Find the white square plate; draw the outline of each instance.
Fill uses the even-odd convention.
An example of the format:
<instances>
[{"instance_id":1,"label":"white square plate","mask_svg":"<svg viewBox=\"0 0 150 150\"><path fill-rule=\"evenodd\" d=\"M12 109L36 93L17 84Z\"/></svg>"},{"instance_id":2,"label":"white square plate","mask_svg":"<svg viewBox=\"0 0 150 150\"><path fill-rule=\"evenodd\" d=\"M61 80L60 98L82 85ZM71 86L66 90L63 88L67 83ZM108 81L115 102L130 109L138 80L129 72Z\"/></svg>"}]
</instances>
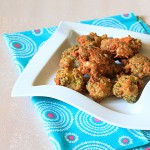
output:
<instances>
[{"instance_id":1,"label":"white square plate","mask_svg":"<svg viewBox=\"0 0 150 150\"><path fill-rule=\"evenodd\" d=\"M45 43L34 56L18 79L14 87L12 92L12 96L42 96L55 98L65 102L74 106L101 120L114 125L127 128L138 129L150 130L150 94L148 93L150 90L150 82L145 87L139 100L134 104L130 104L125 101L121 99L114 98L109 98L102 101L100 105L89 98L77 92L66 87L55 85L54 79L56 72L59 68L59 62L62 52L67 48L74 44L75 44L77 36L87 34L91 32L95 32L99 35L106 34L110 37L122 37L130 35L134 37L142 40L143 46L141 52L146 56L150 57L150 36L148 35L138 33L134 32L117 29L111 28L88 25L78 23L62 22L59 26L55 33Z\"/></svg>"}]
</instances>

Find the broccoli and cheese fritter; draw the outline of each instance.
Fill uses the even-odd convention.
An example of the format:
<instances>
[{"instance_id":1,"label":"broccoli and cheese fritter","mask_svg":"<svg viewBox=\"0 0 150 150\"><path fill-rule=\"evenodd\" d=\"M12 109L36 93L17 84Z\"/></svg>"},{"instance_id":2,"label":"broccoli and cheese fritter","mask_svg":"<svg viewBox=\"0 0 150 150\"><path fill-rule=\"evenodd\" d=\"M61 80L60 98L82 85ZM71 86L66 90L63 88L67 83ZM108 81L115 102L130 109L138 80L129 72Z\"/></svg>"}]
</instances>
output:
<instances>
[{"instance_id":1,"label":"broccoli and cheese fritter","mask_svg":"<svg viewBox=\"0 0 150 150\"><path fill-rule=\"evenodd\" d=\"M113 86L109 78L103 77L105 76L101 76L99 77L91 77L88 82L86 86L87 89L89 93L89 96L95 100L97 102L99 102L105 98L112 95L112 86Z\"/></svg>"},{"instance_id":2,"label":"broccoli and cheese fritter","mask_svg":"<svg viewBox=\"0 0 150 150\"><path fill-rule=\"evenodd\" d=\"M85 88L83 75L75 68L71 70L68 69L60 70L59 69L54 80L56 81L54 82L58 85L65 86L74 90L79 91L77 92L82 92L84 88Z\"/></svg>"},{"instance_id":3,"label":"broccoli and cheese fritter","mask_svg":"<svg viewBox=\"0 0 150 150\"><path fill-rule=\"evenodd\" d=\"M142 78L145 77L150 76L150 59L147 57L140 54L136 54L136 55L127 60L124 61L125 65L125 71L127 74L131 74L140 77L138 78Z\"/></svg>"},{"instance_id":4,"label":"broccoli and cheese fritter","mask_svg":"<svg viewBox=\"0 0 150 150\"><path fill-rule=\"evenodd\" d=\"M143 81L137 77L133 75L120 75L122 76L118 77L118 81L116 83L113 87L113 94L117 97L123 98L125 100L130 103L132 103L136 102L138 94L139 94L139 91L143 85Z\"/></svg>"}]
</instances>

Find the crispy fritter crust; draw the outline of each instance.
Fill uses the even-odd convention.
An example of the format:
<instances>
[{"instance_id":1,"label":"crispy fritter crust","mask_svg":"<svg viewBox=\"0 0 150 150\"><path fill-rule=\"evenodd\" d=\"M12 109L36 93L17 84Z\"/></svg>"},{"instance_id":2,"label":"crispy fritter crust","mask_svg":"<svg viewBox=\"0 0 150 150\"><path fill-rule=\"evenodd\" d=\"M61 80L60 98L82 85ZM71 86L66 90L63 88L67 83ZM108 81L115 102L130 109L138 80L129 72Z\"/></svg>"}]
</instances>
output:
<instances>
[{"instance_id":1,"label":"crispy fritter crust","mask_svg":"<svg viewBox=\"0 0 150 150\"><path fill-rule=\"evenodd\" d=\"M110 52L114 55L114 58L128 58L132 56L133 56L133 52L132 50L126 43L122 42L118 39L105 39L103 40L102 40L101 44L101 48L102 50L106 50Z\"/></svg>"},{"instance_id":2,"label":"crispy fritter crust","mask_svg":"<svg viewBox=\"0 0 150 150\"><path fill-rule=\"evenodd\" d=\"M141 40L131 37L130 35L126 37L120 38L108 38L106 34L100 36L92 32L87 35L83 35L77 38L78 45L75 45L65 50L62 54L61 59L59 65L61 69L58 71L54 80L57 85L65 86L72 89L77 91L83 94L88 93L90 97L97 102L99 102L108 96L115 95L116 97L120 97L124 99L130 103L134 103L136 100L140 90L143 86L143 81L141 78L148 76L150 76L150 59L144 56L137 54L142 46ZM117 76L118 81L114 83L109 80L113 80Z\"/></svg>"},{"instance_id":3,"label":"crispy fritter crust","mask_svg":"<svg viewBox=\"0 0 150 150\"><path fill-rule=\"evenodd\" d=\"M143 85L143 81L137 77L132 75L122 75L118 77L118 81L116 83L113 87L113 94L117 97L123 98L125 100L130 103L132 103L136 102L137 99L136 99L139 93L139 91Z\"/></svg>"},{"instance_id":4,"label":"crispy fritter crust","mask_svg":"<svg viewBox=\"0 0 150 150\"><path fill-rule=\"evenodd\" d=\"M105 34L101 36L98 36L96 33L92 32L90 33L88 34L90 35L83 35L77 38L78 43L82 46L93 46L100 47L101 43L102 40L107 38L107 35Z\"/></svg>"},{"instance_id":5,"label":"crispy fritter crust","mask_svg":"<svg viewBox=\"0 0 150 150\"><path fill-rule=\"evenodd\" d=\"M109 78L103 77L105 76L102 76L98 77L91 77L88 82L86 86L87 89L89 93L89 96L92 98L97 102L99 102L105 98L112 95L112 84Z\"/></svg>"},{"instance_id":6,"label":"crispy fritter crust","mask_svg":"<svg viewBox=\"0 0 150 150\"><path fill-rule=\"evenodd\" d=\"M140 54L137 54L131 58L127 60L125 61L127 62L122 61L126 64L125 67L125 73L134 75L139 77L140 78L147 77L145 76L150 76L150 59L147 57Z\"/></svg>"},{"instance_id":7,"label":"crispy fritter crust","mask_svg":"<svg viewBox=\"0 0 150 150\"><path fill-rule=\"evenodd\" d=\"M120 39L120 41L125 43L132 49L133 53L134 54L140 53L139 52L140 48L142 47L142 43L141 40L134 38L129 35L128 36Z\"/></svg>"},{"instance_id":8,"label":"crispy fritter crust","mask_svg":"<svg viewBox=\"0 0 150 150\"><path fill-rule=\"evenodd\" d=\"M108 38L101 41L101 46L100 46L102 50L106 50L111 52L114 56L116 58L120 58L118 59L125 58L129 58L135 54L137 54L142 46L142 44L141 40L137 39L134 38L129 35L129 36L121 38Z\"/></svg>"},{"instance_id":9,"label":"crispy fritter crust","mask_svg":"<svg viewBox=\"0 0 150 150\"><path fill-rule=\"evenodd\" d=\"M91 46L87 46L89 47L80 47L79 50L79 60L80 66L78 67L79 71L83 74L88 74L94 76L99 76L100 74L104 76L112 78L113 76L114 78L116 74L121 72L122 69L120 65L116 64L110 52L106 51L102 51L100 48Z\"/></svg>"},{"instance_id":10,"label":"crispy fritter crust","mask_svg":"<svg viewBox=\"0 0 150 150\"><path fill-rule=\"evenodd\" d=\"M62 70L58 70L58 71L54 80L57 85L65 86L74 90L79 91L77 92L82 92L84 87L84 79L82 74L75 68L72 70L66 69Z\"/></svg>"},{"instance_id":11,"label":"crispy fritter crust","mask_svg":"<svg viewBox=\"0 0 150 150\"><path fill-rule=\"evenodd\" d=\"M79 46L76 45L72 46L72 47L65 50L62 54L59 65L61 69L62 68L69 68L69 69L78 67L79 64L78 63L76 56L72 55L79 49Z\"/></svg>"}]
</instances>

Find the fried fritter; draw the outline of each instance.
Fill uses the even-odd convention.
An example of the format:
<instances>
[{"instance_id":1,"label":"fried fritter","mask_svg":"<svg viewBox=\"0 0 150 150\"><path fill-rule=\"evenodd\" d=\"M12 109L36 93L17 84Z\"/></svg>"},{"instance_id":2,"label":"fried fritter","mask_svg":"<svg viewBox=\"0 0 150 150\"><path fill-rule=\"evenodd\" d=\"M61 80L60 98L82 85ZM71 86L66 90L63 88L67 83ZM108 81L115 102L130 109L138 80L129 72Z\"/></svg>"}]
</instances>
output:
<instances>
[{"instance_id":1,"label":"fried fritter","mask_svg":"<svg viewBox=\"0 0 150 150\"><path fill-rule=\"evenodd\" d=\"M127 60L126 59L125 68L125 73L134 75L140 78L147 77L145 76L150 76L150 59L147 57L140 54L137 54L131 58Z\"/></svg>"},{"instance_id":2,"label":"fried fritter","mask_svg":"<svg viewBox=\"0 0 150 150\"><path fill-rule=\"evenodd\" d=\"M118 81L116 83L113 87L113 94L117 97L123 98L125 100L130 103L133 103L137 101L137 97L139 93L139 91L143 85L143 81L137 77L133 75L122 75L118 77Z\"/></svg>"},{"instance_id":3,"label":"fried fritter","mask_svg":"<svg viewBox=\"0 0 150 150\"><path fill-rule=\"evenodd\" d=\"M120 38L108 38L106 34L99 36L95 33L92 32L87 35L83 35L77 38L78 45L75 45L65 50L62 54L61 59L59 65L61 69L58 71L54 80L56 84L70 88L79 92L83 94L87 94L97 102L99 102L105 98L114 95L123 99L130 103L135 103L140 90L143 86L143 82L142 78L150 75L150 59L143 55L137 54L142 46L141 40L131 37L130 35L126 37ZM114 79L117 75L117 80L115 83Z\"/></svg>"},{"instance_id":4,"label":"fried fritter","mask_svg":"<svg viewBox=\"0 0 150 150\"><path fill-rule=\"evenodd\" d=\"M142 46L142 44L141 40L134 38L129 35L126 37L124 37L120 39L120 41L126 43L132 50L134 54L137 54Z\"/></svg>"},{"instance_id":5,"label":"fried fritter","mask_svg":"<svg viewBox=\"0 0 150 150\"><path fill-rule=\"evenodd\" d=\"M107 38L107 35L105 34L101 36L99 36L95 33L91 32L91 33L88 34L90 35L83 35L77 38L79 39L77 39L78 43L82 46L93 46L100 47L101 43L101 39L102 40Z\"/></svg>"},{"instance_id":6,"label":"fried fritter","mask_svg":"<svg viewBox=\"0 0 150 150\"><path fill-rule=\"evenodd\" d=\"M62 70L58 70L58 71L54 80L57 85L60 85L65 86L74 90L79 91L77 92L82 92L85 87L84 86L84 79L82 74L75 68L72 70L66 69Z\"/></svg>"},{"instance_id":7,"label":"fried fritter","mask_svg":"<svg viewBox=\"0 0 150 150\"><path fill-rule=\"evenodd\" d=\"M84 61L88 61L89 59L88 47L89 48L88 46L80 46L77 52L76 51L76 55L77 59L81 62ZM92 48L94 49L98 49L100 48L94 47Z\"/></svg>"},{"instance_id":8,"label":"fried fritter","mask_svg":"<svg viewBox=\"0 0 150 150\"><path fill-rule=\"evenodd\" d=\"M129 58L135 54L137 54L142 46L142 44L141 40L134 38L129 35L129 36L121 38L108 38L101 41L101 49L109 51L113 54L115 58Z\"/></svg>"},{"instance_id":9,"label":"fried fritter","mask_svg":"<svg viewBox=\"0 0 150 150\"><path fill-rule=\"evenodd\" d=\"M76 45L72 46L72 47L65 50L62 54L59 65L61 69L62 68L69 68L69 69L78 67L79 63L78 65L77 57L73 55L75 54L74 53L80 48Z\"/></svg>"},{"instance_id":10,"label":"fried fritter","mask_svg":"<svg viewBox=\"0 0 150 150\"><path fill-rule=\"evenodd\" d=\"M120 58L118 59L123 58L128 58L132 56L133 56L133 52L131 48L125 43L120 41L120 40L116 38L117 39L105 39L101 41L101 47L99 47L103 50L105 50L111 52L113 54L114 58Z\"/></svg>"},{"instance_id":11,"label":"fried fritter","mask_svg":"<svg viewBox=\"0 0 150 150\"><path fill-rule=\"evenodd\" d=\"M79 54L79 58L80 66L78 68L82 74L88 74L94 76L98 76L100 74L110 78L115 77L116 74L120 72L121 72L122 69L120 65L116 64L110 52L105 51L101 51L101 49L97 47L89 46L87 47L83 47L78 49L84 49L81 51L86 51L83 53Z\"/></svg>"},{"instance_id":12,"label":"fried fritter","mask_svg":"<svg viewBox=\"0 0 150 150\"><path fill-rule=\"evenodd\" d=\"M105 76L101 76L99 77L91 77L88 82L86 86L87 89L89 93L89 96L95 100L97 102L99 102L105 98L112 95L112 86L113 86L109 78L103 77Z\"/></svg>"}]
</instances>

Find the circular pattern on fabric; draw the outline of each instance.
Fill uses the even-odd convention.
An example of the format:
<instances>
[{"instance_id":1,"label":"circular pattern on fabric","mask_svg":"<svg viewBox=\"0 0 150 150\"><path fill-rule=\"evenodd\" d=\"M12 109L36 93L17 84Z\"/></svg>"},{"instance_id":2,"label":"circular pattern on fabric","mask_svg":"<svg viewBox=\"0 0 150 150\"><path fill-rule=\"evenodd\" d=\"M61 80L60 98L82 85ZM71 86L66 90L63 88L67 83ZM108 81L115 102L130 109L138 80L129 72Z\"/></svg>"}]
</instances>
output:
<instances>
[{"instance_id":1,"label":"circular pattern on fabric","mask_svg":"<svg viewBox=\"0 0 150 150\"><path fill-rule=\"evenodd\" d=\"M140 139L145 139L146 141L146 138L141 131L132 129L128 129L129 132L136 137Z\"/></svg>"},{"instance_id":2,"label":"circular pattern on fabric","mask_svg":"<svg viewBox=\"0 0 150 150\"><path fill-rule=\"evenodd\" d=\"M118 130L119 128L115 126L108 124L102 121L87 114L81 111L78 111L76 115L75 116L75 121L76 125L80 130L86 134L90 135L91 136L107 136L112 134Z\"/></svg>"},{"instance_id":3,"label":"circular pattern on fabric","mask_svg":"<svg viewBox=\"0 0 150 150\"><path fill-rule=\"evenodd\" d=\"M71 133L66 133L65 136L65 140L70 143L76 143L78 141L78 137L77 134L73 133L69 132Z\"/></svg>"},{"instance_id":4,"label":"circular pattern on fabric","mask_svg":"<svg viewBox=\"0 0 150 150\"><path fill-rule=\"evenodd\" d=\"M120 137L119 137L118 141L119 145L124 146L130 145L133 144L133 140L128 136L122 136Z\"/></svg>"},{"instance_id":5,"label":"circular pattern on fabric","mask_svg":"<svg viewBox=\"0 0 150 150\"><path fill-rule=\"evenodd\" d=\"M146 33L144 29L139 22L137 22L131 25L129 30L132 31L142 33Z\"/></svg>"},{"instance_id":6,"label":"circular pattern on fabric","mask_svg":"<svg viewBox=\"0 0 150 150\"><path fill-rule=\"evenodd\" d=\"M95 20L92 24L94 25L107 27L111 27L115 28L124 29L126 30L127 29L125 25L124 25L119 21L113 18L106 18L104 19L99 19Z\"/></svg>"},{"instance_id":7,"label":"circular pattern on fabric","mask_svg":"<svg viewBox=\"0 0 150 150\"><path fill-rule=\"evenodd\" d=\"M146 137L150 142L150 131L144 130L142 130L142 133L145 135L143 136L147 136Z\"/></svg>"},{"instance_id":8,"label":"circular pattern on fabric","mask_svg":"<svg viewBox=\"0 0 150 150\"><path fill-rule=\"evenodd\" d=\"M14 61L14 62L16 65L16 66L18 69L20 73L24 70L24 66L19 62L18 61Z\"/></svg>"},{"instance_id":9,"label":"circular pattern on fabric","mask_svg":"<svg viewBox=\"0 0 150 150\"><path fill-rule=\"evenodd\" d=\"M143 150L145 148L140 147L136 147L138 148L132 148L132 150ZM145 149L145 150L146 150L147 149Z\"/></svg>"},{"instance_id":10,"label":"circular pattern on fabric","mask_svg":"<svg viewBox=\"0 0 150 150\"><path fill-rule=\"evenodd\" d=\"M50 140L53 145L55 150L61 150L61 147L58 141L52 137L50 137Z\"/></svg>"},{"instance_id":11,"label":"circular pattern on fabric","mask_svg":"<svg viewBox=\"0 0 150 150\"><path fill-rule=\"evenodd\" d=\"M71 112L68 108L61 104L55 103L57 102L45 101L40 101L35 104L35 106L40 113L46 129L47 129L48 132L55 132L55 131L57 132L64 131L70 128L73 122L73 116Z\"/></svg>"},{"instance_id":12,"label":"circular pattern on fabric","mask_svg":"<svg viewBox=\"0 0 150 150\"><path fill-rule=\"evenodd\" d=\"M143 148L141 147L137 147L139 148L132 148L132 150L143 150ZM146 150L146 149L145 148L145 150Z\"/></svg>"},{"instance_id":13,"label":"circular pattern on fabric","mask_svg":"<svg viewBox=\"0 0 150 150\"><path fill-rule=\"evenodd\" d=\"M32 34L36 36L39 36L43 34L43 29L34 29L36 30L32 30Z\"/></svg>"},{"instance_id":14,"label":"circular pattern on fabric","mask_svg":"<svg viewBox=\"0 0 150 150\"><path fill-rule=\"evenodd\" d=\"M109 150L107 149L112 150L116 150L109 145L105 143L97 141L86 141L88 142L84 142L74 147L73 150Z\"/></svg>"},{"instance_id":15,"label":"circular pattern on fabric","mask_svg":"<svg viewBox=\"0 0 150 150\"><path fill-rule=\"evenodd\" d=\"M51 34L51 35L56 31L57 27L55 26L47 28L46 27L47 32Z\"/></svg>"},{"instance_id":16,"label":"circular pattern on fabric","mask_svg":"<svg viewBox=\"0 0 150 150\"><path fill-rule=\"evenodd\" d=\"M125 13L127 14L122 14L121 17L125 19L129 19L133 16L132 15L131 13Z\"/></svg>"},{"instance_id":17,"label":"circular pattern on fabric","mask_svg":"<svg viewBox=\"0 0 150 150\"><path fill-rule=\"evenodd\" d=\"M22 34L11 34L7 37L6 35L5 40L7 41L8 45L9 46L11 51L10 51L13 57L18 58L25 58L32 57L37 51L37 47L34 41L30 38Z\"/></svg>"}]
</instances>

